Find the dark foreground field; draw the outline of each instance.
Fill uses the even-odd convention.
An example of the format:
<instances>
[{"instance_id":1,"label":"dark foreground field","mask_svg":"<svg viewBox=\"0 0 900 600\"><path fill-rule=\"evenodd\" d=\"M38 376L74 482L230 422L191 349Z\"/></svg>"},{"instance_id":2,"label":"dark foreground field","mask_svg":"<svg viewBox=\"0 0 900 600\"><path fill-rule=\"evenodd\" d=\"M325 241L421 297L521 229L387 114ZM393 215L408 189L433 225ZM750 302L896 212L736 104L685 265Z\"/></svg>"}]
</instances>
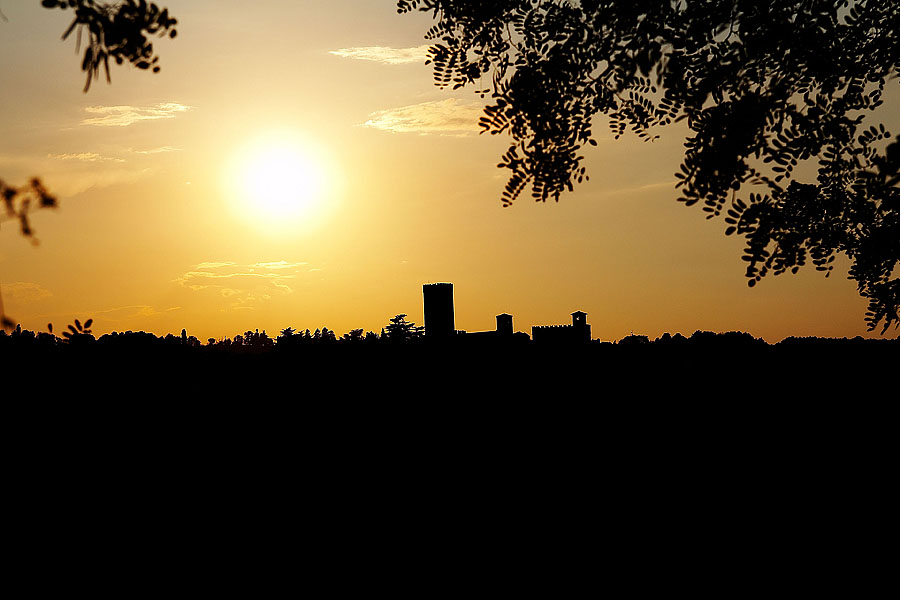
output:
<instances>
[{"instance_id":1,"label":"dark foreground field","mask_svg":"<svg viewBox=\"0 0 900 600\"><path fill-rule=\"evenodd\" d=\"M480 589L576 595L588 586L652 590L688 589L706 596L737 588L767 591L799 577L804 589L827 580L830 589L860 589L850 573L887 567L871 541L882 533L895 454L897 342L823 341L739 348L597 345L565 350L530 346L469 348L340 346L255 352L218 352L206 347L119 349L96 344L5 352L2 406L7 458L6 489L14 568L44 586L48 564L67 587L170 589L174 585L241 592L279 591L285 583L347 591L382 588L409 595L434 587L462 592Z\"/></svg>"},{"instance_id":2,"label":"dark foreground field","mask_svg":"<svg viewBox=\"0 0 900 600\"><path fill-rule=\"evenodd\" d=\"M639 403L730 402L815 402L823 400L891 401L900 358L900 339L790 339L771 345L745 335L712 334L647 342L594 343L568 346L546 346L517 342L432 344L423 341L401 344L362 342L229 347L180 344L180 338L162 338L148 337L104 336L99 340L86 336L71 343L48 343L48 338L0 336L0 358L11 390L9 399L54 400L106 400L168 403L185 399L195 403L234 401L273 403L288 401L312 407L335 402L413 402L427 406L436 404L485 406L533 401L561 403L599 402L608 407Z\"/></svg>"}]
</instances>

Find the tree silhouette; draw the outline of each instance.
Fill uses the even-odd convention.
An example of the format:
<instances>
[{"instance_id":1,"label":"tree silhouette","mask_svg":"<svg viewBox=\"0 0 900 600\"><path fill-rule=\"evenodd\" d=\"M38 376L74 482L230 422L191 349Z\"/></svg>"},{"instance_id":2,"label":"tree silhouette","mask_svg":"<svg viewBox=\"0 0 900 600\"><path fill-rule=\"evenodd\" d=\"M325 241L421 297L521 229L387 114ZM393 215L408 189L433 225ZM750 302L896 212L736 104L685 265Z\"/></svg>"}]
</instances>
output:
<instances>
[{"instance_id":1,"label":"tree silhouette","mask_svg":"<svg viewBox=\"0 0 900 600\"><path fill-rule=\"evenodd\" d=\"M347 333L342 336L340 341L347 343L358 343L364 341L364 329L354 329Z\"/></svg>"},{"instance_id":2,"label":"tree silhouette","mask_svg":"<svg viewBox=\"0 0 900 600\"><path fill-rule=\"evenodd\" d=\"M535 201L555 200L588 177L580 153L585 144L596 145L595 116L603 114L615 139L630 130L644 140L655 140L657 127L684 120L690 131L677 177L681 203L701 206L708 218L724 216L727 234L744 236L748 283L751 287L767 274L794 273L809 262L829 275L836 255L843 252L852 262L849 274L868 301L867 327L900 325L900 279L892 276L900 258L900 138L868 119L882 104L887 84L895 85L900 55L900 3L838 0L723 0L659 2L652 0L558 2L549 0L399 0L397 12L430 11L438 22L425 34L433 43L429 56L437 86L456 89L471 84L491 100L479 122L483 131L513 138L499 165L511 172L501 200L509 206L528 185ZM815 174L800 182L799 172Z\"/></svg>"},{"instance_id":3,"label":"tree silhouette","mask_svg":"<svg viewBox=\"0 0 900 600\"><path fill-rule=\"evenodd\" d=\"M336 336L334 332L330 330L326 327L323 327L321 335L320 342L325 343L331 343L336 341Z\"/></svg>"},{"instance_id":4,"label":"tree silhouette","mask_svg":"<svg viewBox=\"0 0 900 600\"><path fill-rule=\"evenodd\" d=\"M382 337L392 343L404 343L412 341L421 337L423 333L424 328L406 320L406 314L398 314L390 319L390 323L384 330Z\"/></svg>"},{"instance_id":5,"label":"tree silhouette","mask_svg":"<svg viewBox=\"0 0 900 600\"><path fill-rule=\"evenodd\" d=\"M77 32L79 50L83 32L88 35L81 67L86 74L85 93L90 87L92 80L98 78L102 65L108 82L111 81L109 62L110 57L120 66L126 60L137 68L159 72L158 57L154 52L151 36L176 38L176 19L170 17L166 8L159 8L155 3L144 0L127 0L115 2L99 2L95 0L42 0L42 6L51 9L74 10L73 21L63 35L63 39L67 39L73 31Z\"/></svg>"}]
</instances>

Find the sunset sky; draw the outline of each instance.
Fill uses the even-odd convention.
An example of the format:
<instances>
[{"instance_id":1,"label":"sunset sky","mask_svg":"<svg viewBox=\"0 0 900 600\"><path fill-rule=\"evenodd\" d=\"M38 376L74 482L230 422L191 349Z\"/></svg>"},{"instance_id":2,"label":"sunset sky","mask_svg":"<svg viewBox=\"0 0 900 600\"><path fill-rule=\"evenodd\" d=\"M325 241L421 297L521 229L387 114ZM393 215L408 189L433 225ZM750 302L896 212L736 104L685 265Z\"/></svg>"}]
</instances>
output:
<instances>
[{"instance_id":1,"label":"sunset sky","mask_svg":"<svg viewBox=\"0 0 900 600\"><path fill-rule=\"evenodd\" d=\"M681 161L685 129L667 128L655 144L631 137L615 141L598 125L598 147L584 150L591 180L555 203L538 204L525 195L509 209L500 207L506 172L495 168L507 138L477 134L481 101L471 90L441 91L433 86L423 35L432 22L427 14L397 15L395 0L170 0L161 2L179 21L177 38L156 43L162 71L155 75L128 67L112 67L112 85L98 79L87 94L74 39L60 41L72 13L42 9L38 0L0 0L0 82L0 179L21 186L36 174L60 200L61 208L32 216L39 245L33 247L8 220L0 225L0 282L6 313L27 328L44 332L49 321L59 329L76 319L94 318L94 333L137 330L221 338L260 328L274 337L283 327L380 330L398 312L422 324L422 283L448 281L455 285L456 328L472 331L494 329L496 313L511 313L516 330L530 332L532 325L568 323L573 310L586 311L594 337L612 341L628 335L743 330L774 343L788 336L865 336L865 300L860 298L842 257L830 279L808 268L793 276L768 277L753 289L746 286L741 238L726 238L722 221L706 221L701 210L678 205L673 175ZM896 94L889 96L890 130L900 129L900 103Z\"/></svg>"}]
</instances>

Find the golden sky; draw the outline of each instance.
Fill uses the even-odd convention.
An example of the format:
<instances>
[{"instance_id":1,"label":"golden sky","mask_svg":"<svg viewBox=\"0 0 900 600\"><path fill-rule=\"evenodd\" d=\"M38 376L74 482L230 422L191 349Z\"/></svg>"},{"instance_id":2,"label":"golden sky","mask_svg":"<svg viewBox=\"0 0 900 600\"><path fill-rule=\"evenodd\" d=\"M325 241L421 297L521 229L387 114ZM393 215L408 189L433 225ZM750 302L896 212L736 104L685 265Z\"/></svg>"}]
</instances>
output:
<instances>
[{"instance_id":1,"label":"golden sky","mask_svg":"<svg viewBox=\"0 0 900 600\"><path fill-rule=\"evenodd\" d=\"M493 330L495 314L510 312L516 330L530 332L531 325L567 323L573 310L587 311L594 338L616 340L632 332L655 337L667 332L743 330L774 343L787 336L865 336L865 307L842 261L828 280L813 270L765 279L751 290L745 281L741 239L724 237L724 224L675 202L674 176L682 157L683 130L668 128L650 145L630 137L614 142L599 125L599 147L584 150L591 179L557 203L536 204L525 195L509 209L498 200L507 176L495 167L507 140L477 133L481 101L470 89L450 93L433 88L430 68L423 64L426 15L397 15L394 0L161 1L179 21L177 39L157 42L162 72L155 74L113 66L111 86L99 79L86 94L74 40L60 41L70 15L41 9L39 1L0 0L7 22L0 21L0 177L17 186L38 174L62 202L59 210L36 213L32 221L41 245L32 247L8 221L0 229L0 281L7 314L31 330L93 317L95 333L136 330L220 338L259 328L275 336L283 327L380 330L398 312L422 324L422 283L454 282L457 329ZM885 112L900 114L895 96Z\"/></svg>"}]
</instances>

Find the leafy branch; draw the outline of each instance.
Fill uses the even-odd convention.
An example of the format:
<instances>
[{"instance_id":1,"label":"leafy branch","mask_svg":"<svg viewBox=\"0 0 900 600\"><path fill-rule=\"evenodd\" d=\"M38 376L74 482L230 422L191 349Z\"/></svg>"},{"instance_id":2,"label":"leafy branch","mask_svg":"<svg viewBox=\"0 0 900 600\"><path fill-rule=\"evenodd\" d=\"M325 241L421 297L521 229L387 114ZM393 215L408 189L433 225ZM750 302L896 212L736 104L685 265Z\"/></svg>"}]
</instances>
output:
<instances>
[{"instance_id":1,"label":"leafy branch","mask_svg":"<svg viewBox=\"0 0 900 600\"><path fill-rule=\"evenodd\" d=\"M657 139L656 129L682 120L689 128L684 157L676 177L680 203L699 206L709 219L724 217L726 234L745 237L748 285L754 286L767 274L795 273L809 262L828 276L837 254L845 254L852 263L849 274L868 301L867 328L900 326L900 281L895 274L900 258L900 209L898 195L900 141L880 123L867 122L883 104L887 85L896 85L900 56L900 5L859 0L721 0L681 3L635 0L628 2L525 0L399 0L398 12L425 11L437 21L425 36L434 43L429 54L437 87L457 89L491 77L491 100L479 122L483 131L512 138L498 166L511 171L500 201L508 207L529 187L534 201L559 200L562 194L588 178L582 156L584 146L598 144L593 130L597 116L604 115L614 139L630 131L647 142ZM804 164L817 165L814 181L797 180Z\"/></svg>"},{"instance_id":2,"label":"leafy branch","mask_svg":"<svg viewBox=\"0 0 900 600\"><path fill-rule=\"evenodd\" d=\"M91 0L42 0L42 6L49 9L73 10L75 14L72 22L61 38L66 39L75 31L77 35L77 47L80 51L83 32L87 37L81 68L86 73L85 92L90 88L91 82L99 77L101 66L104 70L107 82L111 81L109 66L110 58L120 65L127 61L138 69L160 72L159 58L154 51L151 37L165 37L174 38L178 35L175 27L177 20L169 16L168 9L158 7L155 3L144 0L126 0L110 3Z\"/></svg>"}]
</instances>

